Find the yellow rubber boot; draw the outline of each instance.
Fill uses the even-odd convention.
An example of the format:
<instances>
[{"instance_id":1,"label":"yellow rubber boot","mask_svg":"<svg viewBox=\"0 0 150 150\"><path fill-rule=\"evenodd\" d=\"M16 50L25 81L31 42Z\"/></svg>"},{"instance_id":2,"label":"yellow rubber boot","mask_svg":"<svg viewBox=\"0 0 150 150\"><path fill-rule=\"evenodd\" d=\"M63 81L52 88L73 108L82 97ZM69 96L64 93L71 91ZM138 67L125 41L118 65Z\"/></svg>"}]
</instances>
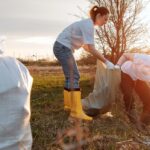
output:
<instances>
[{"instance_id":1,"label":"yellow rubber boot","mask_svg":"<svg viewBox=\"0 0 150 150\"><path fill-rule=\"evenodd\" d=\"M81 91L79 90L75 90L77 91L71 91L71 111L70 116L76 118L85 120L90 121L92 120L92 117L87 116L82 109L81 98Z\"/></svg>"},{"instance_id":2,"label":"yellow rubber boot","mask_svg":"<svg viewBox=\"0 0 150 150\"><path fill-rule=\"evenodd\" d=\"M71 106L70 107L71 103L70 105L71 94L69 89L65 89L64 87L64 110L66 111L70 111L70 108Z\"/></svg>"}]
</instances>

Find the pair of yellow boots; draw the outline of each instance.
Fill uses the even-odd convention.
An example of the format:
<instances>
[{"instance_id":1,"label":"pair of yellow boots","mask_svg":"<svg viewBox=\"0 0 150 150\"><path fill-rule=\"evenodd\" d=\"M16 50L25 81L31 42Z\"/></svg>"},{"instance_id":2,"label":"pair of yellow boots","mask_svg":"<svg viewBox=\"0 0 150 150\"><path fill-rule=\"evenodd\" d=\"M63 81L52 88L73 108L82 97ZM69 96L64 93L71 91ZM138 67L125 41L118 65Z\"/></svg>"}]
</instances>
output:
<instances>
[{"instance_id":1,"label":"pair of yellow boots","mask_svg":"<svg viewBox=\"0 0 150 150\"><path fill-rule=\"evenodd\" d=\"M71 90L64 88L64 108L66 111L70 111L70 116L76 118L85 120L90 121L92 120L92 117L87 116L82 109L81 98L81 93L80 89L72 90Z\"/></svg>"}]
</instances>

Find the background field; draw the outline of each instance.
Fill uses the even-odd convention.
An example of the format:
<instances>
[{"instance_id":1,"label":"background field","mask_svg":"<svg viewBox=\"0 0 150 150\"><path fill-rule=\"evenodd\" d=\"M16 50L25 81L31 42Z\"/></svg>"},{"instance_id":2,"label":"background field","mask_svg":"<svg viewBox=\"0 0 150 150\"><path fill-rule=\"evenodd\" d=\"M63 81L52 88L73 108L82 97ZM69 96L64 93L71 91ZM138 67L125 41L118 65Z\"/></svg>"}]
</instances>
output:
<instances>
[{"instance_id":1,"label":"background field","mask_svg":"<svg viewBox=\"0 0 150 150\"><path fill-rule=\"evenodd\" d=\"M58 140L57 140L57 134L71 129L78 133L76 126L68 120L69 114L63 110L63 85L64 77L61 69L59 66L55 67L46 67L32 66L28 66L29 69L34 79L31 102L32 112L32 116L31 121L33 136L33 150L57 150L62 149L61 146L57 144ZM113 105L112 111L113 117L107 116L99 116L92 121L91 123L83 122L80 123L81 128L86 128L88 129L87 133L90 140L81 149L90 150L112 150L116 148L117 142L123 142L121 141L132 140L136 142L128 141L127 142L125 149L128 150L131 142L131 147L134 147L134 150L138 149L142 150L143 149L150 149L147 145L139 144L139 138L141 139L146 136L135 129L135 126L130 124L126 118L122 109L117 105ZM79 68L81 75L81 79L80 83L82 90L82 97L86 97L93 88L95 71L95 66L84 66Z\"/></svg>"}]
</instances>

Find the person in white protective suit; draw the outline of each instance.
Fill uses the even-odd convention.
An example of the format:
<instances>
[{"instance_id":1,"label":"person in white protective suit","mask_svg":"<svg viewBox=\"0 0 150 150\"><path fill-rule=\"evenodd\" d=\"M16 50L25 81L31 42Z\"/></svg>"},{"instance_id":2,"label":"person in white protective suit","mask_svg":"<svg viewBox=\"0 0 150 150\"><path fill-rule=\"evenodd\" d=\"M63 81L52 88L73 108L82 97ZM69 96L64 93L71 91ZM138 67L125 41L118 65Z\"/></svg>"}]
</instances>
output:
<instances>
[{"instance_id":1,"label":"person in white protective suit","mask_svg":"<svg viewBox=\"0 0 150 150\"><path fill-rule=\"evenodd\" d=\"M124 53L119 60L117 64L117 66L121 67L122 72L121 75L121 87L123 94L123 99L124 101L127 114L130 120L131 121L135 123L141 121L139 122L143 124L141 125L149 125L150 121L150 77L150 55L145 54L133 53ZM136 93L139 97L143 105L143 110L141 115L140 118L136 115L135 111L134 102L133 91L134 89Z\"/></svg>"},{"instance_id":2,"label":"person in white protective suit","mask_svg":"<svg viewBox=\"0 0 150 150\"><path fill-rule=\"evenodd\" d=\"M30 108L30 95L32 84L32 80L33 80L29 72L25 66L20 62L14 58L5 56L3 54L4 50L0 47L0 100L0 150L31 150L32 144L32 137L30 125L30 114L31 116ZM2 45L3 40L0 40Z\"/></svg>"},{"instance_id":3,"label":"person in white protective suit","mask_svg":"<svg viewBox=\"0 0 150 150\"><path fill-rule=\"evenodd\" d=\"M125 104L125 108L128 116L130 120L134 123L142 123L142 125L148 125L150 122L150 68L150 55L144 54L138 54L124 53L117 63L118 64L114 67L117 69L113 70L107 70L105 66L105 65L98 61L97 63L97 67L95 79L94 89L86 98L82 99L82 106L85 112L90 116L95 116L102 113L108 112L113 101L120 92L120 88L121 90L123 95L123 99ZM140 117L140 120L139 118L136 114L134 107L134 100L133 91L135 90L140 99L143 104L143 111Z\"/></svg>"}]
</instances>

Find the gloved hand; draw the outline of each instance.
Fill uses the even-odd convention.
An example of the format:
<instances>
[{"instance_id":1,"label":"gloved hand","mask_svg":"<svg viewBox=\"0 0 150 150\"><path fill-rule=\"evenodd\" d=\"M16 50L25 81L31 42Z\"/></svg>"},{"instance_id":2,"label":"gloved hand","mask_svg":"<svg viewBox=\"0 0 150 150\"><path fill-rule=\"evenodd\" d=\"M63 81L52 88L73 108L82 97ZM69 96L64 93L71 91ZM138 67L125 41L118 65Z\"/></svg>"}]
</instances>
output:
<instances>
[{"instance_id":1,"label":"gloved hand","mask_svg":"<svg viewBox=\"0 0 150 150\"><path fill-rule=\"evenodd\" d=\"M115 69L119 69L118 70L122 68L118 65L115 65Z\"/></svg>"},{"instance_id":2,"label":"gloved hand","mask_svg":"<svg viewBox=\"0 0 150 150\"><path fill-rule=\"evenodd\" d=\"M107 60L105 63L108 69L114 69L115 67L115 65L109 61Z\"/></svg>"}]
</instances>

